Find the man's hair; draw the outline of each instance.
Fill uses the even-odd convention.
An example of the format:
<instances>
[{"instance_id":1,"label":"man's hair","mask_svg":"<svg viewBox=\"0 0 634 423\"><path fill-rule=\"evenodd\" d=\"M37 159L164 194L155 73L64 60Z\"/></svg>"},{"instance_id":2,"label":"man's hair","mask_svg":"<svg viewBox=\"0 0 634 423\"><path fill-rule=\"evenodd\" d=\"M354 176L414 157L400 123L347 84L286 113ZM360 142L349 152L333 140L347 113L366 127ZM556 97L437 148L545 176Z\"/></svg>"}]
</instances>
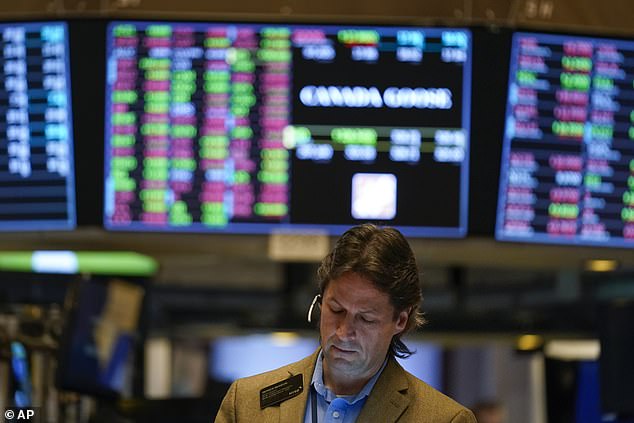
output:
<instances>
[{"instance_id":1,"label":"man's hair","mask_svg":"<svg viewBox=\"0 0 634 423\"><path fill-rule=\"evenodd\" d=\"M419 275L413 251L402 234L394 228L380 228L371 224L363 224L347 230L339 239L330 253L322 260L317 273L320 292L322 296L329 282L347 273L355 273L371 281L377 289L388 294L391 303L395 310L394 319L403 311L408 311L408 321L404 330L392 338L389 351L391 355L401 358L409 357L413 352L402 342L401 337L411 329L422 326L425 321L420 310L420 305L422 298Z\"/></svg>"}]
</instances>

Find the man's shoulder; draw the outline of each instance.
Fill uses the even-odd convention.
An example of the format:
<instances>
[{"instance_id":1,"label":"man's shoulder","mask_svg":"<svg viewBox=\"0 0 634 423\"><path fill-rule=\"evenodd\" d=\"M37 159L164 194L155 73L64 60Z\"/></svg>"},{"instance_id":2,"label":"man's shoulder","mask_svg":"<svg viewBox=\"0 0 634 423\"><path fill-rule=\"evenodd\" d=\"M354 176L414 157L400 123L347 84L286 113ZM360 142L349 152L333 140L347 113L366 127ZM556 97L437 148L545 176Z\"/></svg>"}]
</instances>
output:
<instances>
[{"instance_id":1,"label":"man's shoulder","mask_svg":"<svg viewBox=\"0 0 634 423\"><path fill-rule=\"evenodd\" d=\"M476 423L470 411L455 401L405 370L395 359L391 359L374 388L358 421L372 421L373 416L383 413L392 413L392 417L399 416L398 420L403 422L432 423L447 422ZM386 404L392 404L395 408L386 407Z\"/></svg>"},{"instance_id":2,"label":"man's shoulder","mask_svg":"<svg viewBox=\"0 0 634 423\"><path fill-rule=\"evenodd\" d=\"M439 415L437 419L439 421L446 416L455 416L459 414L466 416L464 421L475 421L471 412L464 406L410 373L405 371L408 382L410 392L416 400L409 405L414 413L423 412L428 413L432 410Z\"/></svg>"},{"instance_id":3,"label":"man's shoulder","mask_svg":"<svg viewBox=\"0 0 634 423\"><path fill-rule=\"evenodd\" d=\"M454 410L457 412L465 407L451 398L405 370L410 392L414 394L413 398L417 398L416 402L423 401L426 403L433 403L445 409Z\"/></svg>"}]
</instances>

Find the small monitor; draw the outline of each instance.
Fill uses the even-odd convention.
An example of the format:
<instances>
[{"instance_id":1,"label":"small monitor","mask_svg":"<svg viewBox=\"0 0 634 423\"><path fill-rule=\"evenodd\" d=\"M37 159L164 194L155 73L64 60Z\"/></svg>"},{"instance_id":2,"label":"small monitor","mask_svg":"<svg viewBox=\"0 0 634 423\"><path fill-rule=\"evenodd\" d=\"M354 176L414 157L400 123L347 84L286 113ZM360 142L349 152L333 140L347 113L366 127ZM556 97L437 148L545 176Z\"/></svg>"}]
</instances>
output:
<instances>
[{"instance_id":1,"label":"small monitor","mask_svg":"<svg viewBox=\"0 0 634 423\"><path fill-rule=\"evenodd\" d=\"M58 386L62 389L95 395L110 397L130 396L132 392L134 361L134 355L139 337L139 323L145 292L144 286L138 284L116 279L91 279L80 281L76 290L71 293L71 308L68 314L60 347L57 377Z\"/></svg>"},{"instance_id":2,"label":"small monitor","mask_svg":"<svg viewBox=\"0 0 634 423\"><path fill-rule=\"evenodd\" d=\"M72 120L69 63L68 30L65 22L34 22L30 23L0 23L0 36L2 40L2 67L0 71L0 192L0 231L45 230L71 230L76 226Z\"/></svg>"},{"instance_id":3,"label":"small monitor","mask_svg":"<svg viewBox=\"0 0 634 423\"><path fill-rule=\"evenodd\" d=\"M268 233L276 229L319 230L337 235L353 225L367 221L396 227L409 236L464 237L467 228L472 34L466 29L446 28L279 24L158 22L111 22L107 35L106 123L104 225L111 230L246 233Z\"/></svg>"},{"instance_id":4,"label":"small monitor","mask_svg":"<svg viewBox=\"0 0 634 423\"><path fill-rule=\"evenodd\" d=\"M633 248L634 244L634 113L631 69L629 63L634 55L634 41L534 33L516 33L513 38L507 102L496 228L497 240Z\"/></svg>"},{"instance_id":5,"label":"small monitor","mask_svg":"<svg viewBox=\"0 0 634 423\"><path fill-rule=\"evenodd\" d=\"M319 346L318 338L305 338L285 333L274 333L270 334L257 334L219 337L213 340L210 344L209 370L211 378L216 381L230 383L237 379L254 375L275 369L299 360L312 354Z\"/></svg>"}]
</instances>

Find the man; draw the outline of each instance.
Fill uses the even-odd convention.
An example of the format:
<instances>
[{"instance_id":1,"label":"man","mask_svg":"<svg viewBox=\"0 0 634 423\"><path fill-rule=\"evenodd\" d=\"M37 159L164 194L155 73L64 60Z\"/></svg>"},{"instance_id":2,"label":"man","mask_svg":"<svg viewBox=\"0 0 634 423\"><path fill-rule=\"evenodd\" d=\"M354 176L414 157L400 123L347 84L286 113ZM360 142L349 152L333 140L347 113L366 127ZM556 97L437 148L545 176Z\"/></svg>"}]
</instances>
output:
<instances>
[{"instance_id":1,"label":"man","mask_svg":"<svg viewBox=\"0 0 634 423\"><path fill-rule=\"evenodd\" d=\"M331 253L322 260L318 273L321 304L320 329L320 349L307 358L279 369L234 382L226 395L216 418L216 423L233 422L241 423L296 422L312 423L331 422L365 422L476 423L470 411L405 371L394 358L413 354L400 339L407 331L422 324L424 320L419 309L421 299L420 282L413 252L402 234L394 229L365 224L350 229L339 239Z\"/></svg>"}]
</instances>

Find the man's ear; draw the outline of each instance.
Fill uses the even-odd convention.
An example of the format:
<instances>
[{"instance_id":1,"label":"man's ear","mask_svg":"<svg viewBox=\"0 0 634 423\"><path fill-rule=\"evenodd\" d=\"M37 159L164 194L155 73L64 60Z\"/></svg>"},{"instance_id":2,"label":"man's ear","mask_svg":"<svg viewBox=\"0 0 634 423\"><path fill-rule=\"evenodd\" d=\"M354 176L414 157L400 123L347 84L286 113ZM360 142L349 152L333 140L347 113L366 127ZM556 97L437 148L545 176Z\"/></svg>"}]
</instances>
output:
<instances>
[{"instance_id":1,"label":"man's ear","mask_svg":"<svg viewBox=\"0 0 634 423\"><path fill-rule=\"evenodd\" d=\"M406 327L409 319L410 309L408 309L400 312L397 317L395 325L395 331L394 335L396 335L402 332Z\"/></svg>"}]
</instances>

